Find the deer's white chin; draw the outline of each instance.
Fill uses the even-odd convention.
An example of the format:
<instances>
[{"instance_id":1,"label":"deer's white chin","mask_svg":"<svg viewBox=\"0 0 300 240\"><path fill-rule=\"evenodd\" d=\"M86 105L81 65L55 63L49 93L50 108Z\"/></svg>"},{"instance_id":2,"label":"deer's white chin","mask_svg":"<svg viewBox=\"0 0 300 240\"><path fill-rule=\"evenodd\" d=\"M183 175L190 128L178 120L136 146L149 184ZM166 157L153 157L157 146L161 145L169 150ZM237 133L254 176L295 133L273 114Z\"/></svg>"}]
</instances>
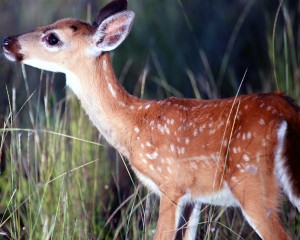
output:
<instances>
[{"instance_id":1,"label":"deer's white chin","mask_svg":"<svg viewBox=\"0 0 300 240\"><path fill-rule=\"evenodd\" d=\"M34 59L24 59L22 62L27 65L44 70L53 72L57 72L66 73L68 70L61 66L57 64L50 62Z\"/></svg>"},{"instance_id":2,"label":"deer's white chin","mask_svg":"<svg viewBox=\"0 0 300 240\"><path fill-rule=\"evenodd\" d=\"M19 62L23 60L23 54L18 53L14 53L10 51L5 47L3 47L3 51L4 55L6 58L7 59L10 61L15 62L19 61Z\"/></svg>"},{"instance_id":3,"label":"deer's white chin","mask_svg":"<svg viewBox=\"0 0 300 240\"><path fill-rule=\"evenodd\" d=\"M6 58L7 59L10 61L14 62L17 61L16 56L8 51L4 50L4 55Z\"/></svg>"}]
</instances>

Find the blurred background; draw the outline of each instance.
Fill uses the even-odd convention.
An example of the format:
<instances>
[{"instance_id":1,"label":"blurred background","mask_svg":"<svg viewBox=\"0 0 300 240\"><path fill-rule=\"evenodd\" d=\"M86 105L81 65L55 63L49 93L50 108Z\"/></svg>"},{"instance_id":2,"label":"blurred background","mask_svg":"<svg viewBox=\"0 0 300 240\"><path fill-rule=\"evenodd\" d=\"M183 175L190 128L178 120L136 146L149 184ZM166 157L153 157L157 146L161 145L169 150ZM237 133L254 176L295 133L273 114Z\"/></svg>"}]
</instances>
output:
<instances>
[{"instance_id":1,"label":"blurred background","mask_svg":"<svg viewBox=\"0 0 300 240\"><path fill-rule=\"evenodd\" d=\"M132 182L129 176L131 172L125 168L121 158L108 146L85 116L73 94L66 89L64 75L45 72L6 61L1 52L0 57L0 126L1 131L0 216L0 238L6 236L12 239L63 239L67 238L84 239L152 239L157 213L157 199L148 197L148 192L139 186L137 181ZM300 32L299 25L300 1L292 0L279 1L273 0L144 0L129 0L129 8L136 13L135 23L127 40L112 54L114 68L120 81L130 93L143 98L163 98L171 96L211 99L234 96L244 77L239 94L258 92L283 91L300 102L299 61L299 44ZM0 0L0 38L21 33L66 17L75 17L91 22L101 7L109 1L102 0ZM211 211L204 211L203 224L199 227L198 238L203 239L213 236L217 239L236 239L239 235L246 239L259 239L244 222L239 211L221 211L225 214L213 214L212 221L206 220ZM290 204L285 204L283 218L295 238L299 238L299 218ZM227 226L222 228L220 222Z\"/></svg>"}]
</instances>

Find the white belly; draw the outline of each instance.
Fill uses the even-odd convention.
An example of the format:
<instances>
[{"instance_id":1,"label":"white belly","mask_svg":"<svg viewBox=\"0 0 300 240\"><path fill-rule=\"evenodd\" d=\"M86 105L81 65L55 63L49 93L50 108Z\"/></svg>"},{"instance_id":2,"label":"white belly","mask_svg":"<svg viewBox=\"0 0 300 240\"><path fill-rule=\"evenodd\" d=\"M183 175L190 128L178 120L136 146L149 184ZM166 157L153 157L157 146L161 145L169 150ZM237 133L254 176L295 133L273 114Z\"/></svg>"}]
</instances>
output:
<instances>
[{"instance_id":1,"label":"white belly","mask_svg":"<svg viewBox=\"0 0 300 240\"><path fill-rule=\"evenodd\" d=\"M237 202L232 193L230 189L227 184L224 184L224 187L218 191L209 195L200 196L196 196L192 197L194 198L193 200L197 202L209 204L219 206L229 207L232 206L239 206L238 202Z\"/></svg>"}]
</instances>

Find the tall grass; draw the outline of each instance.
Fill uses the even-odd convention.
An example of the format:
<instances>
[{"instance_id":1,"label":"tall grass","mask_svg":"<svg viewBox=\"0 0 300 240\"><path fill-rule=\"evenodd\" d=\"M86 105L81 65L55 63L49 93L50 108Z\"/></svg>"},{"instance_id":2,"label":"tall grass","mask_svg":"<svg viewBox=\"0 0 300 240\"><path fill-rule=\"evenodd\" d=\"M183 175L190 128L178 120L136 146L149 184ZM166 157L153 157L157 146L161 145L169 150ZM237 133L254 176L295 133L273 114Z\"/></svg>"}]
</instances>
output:
<instances>
[{"instance_id":1,"label":"tall grass","mask_svg":"<svg viewBox=\"0 0 300 240\"><path fill-rule=\"evenodd\" d=\"M299 56L299 45L298 47L299 40L297 34L294 30L296 24L297 24L295 16L297 13L290 14L289 7L291 8L292 6L287 6L284 1L280 1L275 20L273 27L272 34L273 35L269 34L269 53L272 64L274 78L277 90L285 91L287 94L292 95L295 99L299 100L300 94L300 86L299 65L300 61ZM284 21L282 26L283 27L279 28L276 23L280 20Z\"/></svg>"},{"instance_id":2,"label":"tall grass","mask_svg":"<svg viewBox=\"0 0 300 240\"><path fill-rule=\"evenodd\" d=\"M24 67L23 78L27 99L24 103L28 110L24 113L23 106L17 107L18 97L14 89L7 89L8 104L4 124L1 128L1 149L6 149L6 170L0 174L0 238L13 239L152 239L157 219L158 200L147 192L135 179L126 163L117 153L113 152L92 125L72 94L68 94L59 101L52 83L58 77L52 74L41 72L39 82L46 85L46 91L42 93L39 88L31 93L28 86L29 80ZM269 56L273 69L275 79L271 87L262 81L265 89L281 89L300 101L299 86L299 50L296 37L293 31L293 18L287 5L283 4L279 8L277 21L270 26L266 36L268 40ZM236 210L203 206L198 231L198 239L259 239L245 221L240 211ZM198 44L199 58L203 64L210 81L205 81L189 68L185 69L196 97L201 98L201 92L210 97L220 97L218 86L229 71L228 62L231 56L231 51L235 46L235 39L239 37L239 29L250 9L246 8L237 23L232 34L219 72L214 73L203 49ZM174 95L180 96L183 94L171 85L154 51L147 65L141 72L142 92L143 97L145 81L153 80L164 96ZM297 240L300 236L300 218L293 207L286 202L282 216L284 223ZM153 66L157 75L148 80L149 65ZM237 91L238 82L233 77L230 83L233 89ZM189 20L182 7L182 12L189 25ZM25 119L19 119L20 111ZM126 73L121 77L126 80Z\"/></svg>"}]
</instances>

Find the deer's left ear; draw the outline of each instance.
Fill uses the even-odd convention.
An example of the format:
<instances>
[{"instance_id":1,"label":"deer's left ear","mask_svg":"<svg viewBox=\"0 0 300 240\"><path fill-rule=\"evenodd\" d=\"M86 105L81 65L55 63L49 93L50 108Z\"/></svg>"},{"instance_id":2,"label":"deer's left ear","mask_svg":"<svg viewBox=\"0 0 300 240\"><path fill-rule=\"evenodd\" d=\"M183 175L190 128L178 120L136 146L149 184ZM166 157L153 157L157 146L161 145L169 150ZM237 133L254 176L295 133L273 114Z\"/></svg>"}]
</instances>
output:
<instances>
[{"instance_id":1,"label":"deer's left ear","mask_svg":"<svg viewBox=\"0 0 300 240\"><path fill-rule=\"evenodd\" d=\"M95 46L97 50L102 52L106 51L110 51L118 47L125 39L128 35L131 29L135 14L131 11L127 10L115 14L109 17L102 22L98 27L93 37L94 46Z\"/></svg>"}]
</instances>

